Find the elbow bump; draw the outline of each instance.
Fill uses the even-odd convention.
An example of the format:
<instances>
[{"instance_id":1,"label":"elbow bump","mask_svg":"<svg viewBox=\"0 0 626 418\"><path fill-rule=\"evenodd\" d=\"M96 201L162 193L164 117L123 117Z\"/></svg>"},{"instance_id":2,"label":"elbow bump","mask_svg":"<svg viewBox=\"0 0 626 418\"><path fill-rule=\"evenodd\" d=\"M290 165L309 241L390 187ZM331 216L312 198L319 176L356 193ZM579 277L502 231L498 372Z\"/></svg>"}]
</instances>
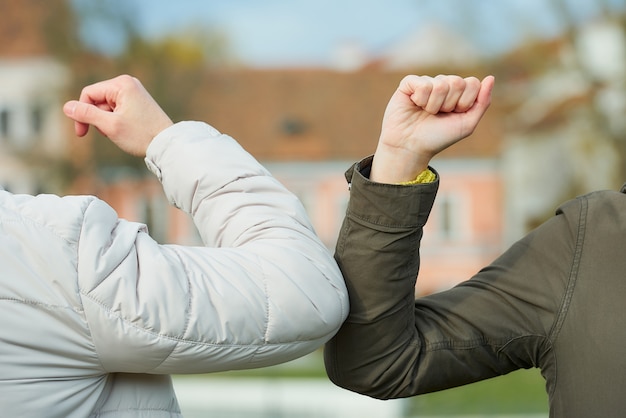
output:
<instances>
[{"instance_id":1,"label":"elbow bump","mask_svg":"<svg viewBox=\"0 0 626 418\"><path fill-rule=\"evenodd\" d=\"M304 266L308 265L307 274L304 275L300 274L300 282L297 286L302 294L309 299L309 302L316 315L321 319L324 328L334 335L338 330L348 316L349 310L349 301L347 289L341 273L333 258L328 254L327 258L310 259L306 258L299 263L294 256L294 260L300 269ZM295 275L299 274L296 270ZM293 295L287 295L288 298Z\"/></svg>"},{"instance_id":2,"label":"elbow bump","mask_svg":"<svg viewBox=\"0 0 626 418\"><path fill-rule=\"evenodd\" d=\"M329 379L332 383L341 388L358 394L381 400L387 400L394 399L394 397L382 392L375 386L365 382L364 380L358 380L342 377L341 375L328 372Z\"/></svg>"},{"instance_id":3,"label":"elbow bump","mask_svg":"<svg viewBox=\"0 0 626 418\"><path fill-rule=\"evenodd\" d=\"M326 323L329 333L329 338L335 335L349 314L349 300L347 291L342 276L339 274L331 278L327 277L328 283L326 294L327 295L320 298L325 305L323 308L326 312Z\"/></svg>"}]
</instances>

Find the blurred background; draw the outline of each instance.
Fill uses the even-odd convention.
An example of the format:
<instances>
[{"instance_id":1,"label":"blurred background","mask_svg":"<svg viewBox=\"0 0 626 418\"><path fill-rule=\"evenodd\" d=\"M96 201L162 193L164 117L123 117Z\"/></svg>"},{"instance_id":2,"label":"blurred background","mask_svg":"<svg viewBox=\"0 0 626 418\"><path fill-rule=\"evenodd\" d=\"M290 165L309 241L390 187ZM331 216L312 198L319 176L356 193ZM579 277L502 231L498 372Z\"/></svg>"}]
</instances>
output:
<instances>
[{"instance_id":1,"label":"blurred background","mask_svg":"<svg viewBox=\"0 0 626 418\"><path fill-rule=\"evenodd\" d=\"M235 138L303 201L321 238L332 252L349 193L342 173L355 161L374 152L384 107L404 74L496 76L496 85L492 106L474 136L440 155L433 163L442 176L441 188L422 243L422 265L416 295L440 291L468 278L520 236L551 216L560 202L595 189L618 189L626 179L626 0L390 0L366 3L355 0L232 0L222 2L197 0L3 0L0 4L0 186L17 193L95 194L110 203L123 218L144 222L159 242L190 244L200 243L188 218L167 205L158 182L148 174L142 161L121 153L95 131L79 140L60 110L65 100L77 98L85 85L127 72L139 78L173 120L203 120ZM198 377L175 377L186 416L375 417L424 416L547 416L547 402L542 379L537 371L522 371L475 385L398 402L378 402L335 388L326 381L320 351L302 359L276 368ZM255 412L242 410L244 397ZM240 402L227 396L235 391Z\"/></svg>"}]
</instances>

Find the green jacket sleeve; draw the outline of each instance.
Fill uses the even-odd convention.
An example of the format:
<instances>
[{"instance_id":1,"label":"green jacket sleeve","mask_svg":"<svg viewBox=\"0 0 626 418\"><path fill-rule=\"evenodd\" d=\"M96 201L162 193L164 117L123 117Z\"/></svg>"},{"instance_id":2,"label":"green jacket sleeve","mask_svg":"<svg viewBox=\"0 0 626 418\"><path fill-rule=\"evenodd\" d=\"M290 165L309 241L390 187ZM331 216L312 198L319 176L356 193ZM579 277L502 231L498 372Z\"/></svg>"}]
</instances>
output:
<instances>
[{"instance_id":1,"label":"green jacket sleeve","mask_svg":"<svg viewBox=\"0 0 626 418\"><path fill-rule=\"evenodd\" d=\"M415 299L414 288L419 268L419 249L422 231L434 202L439 182L409 186L382 185L367 180L370 159L366 159L347 173L351 185L350 200L335 254L348 288L351 310L348 318L336 336L325 347L325 362L328 375L335 384L356 392L383 399L406 397L453 387L541 364L550 368L550 337L556 332L558 314L567 283L575 244L575 222L560 214L514 245L492 264L479 272L473 278L450 290Z\"/></svg>"}]
</instances>

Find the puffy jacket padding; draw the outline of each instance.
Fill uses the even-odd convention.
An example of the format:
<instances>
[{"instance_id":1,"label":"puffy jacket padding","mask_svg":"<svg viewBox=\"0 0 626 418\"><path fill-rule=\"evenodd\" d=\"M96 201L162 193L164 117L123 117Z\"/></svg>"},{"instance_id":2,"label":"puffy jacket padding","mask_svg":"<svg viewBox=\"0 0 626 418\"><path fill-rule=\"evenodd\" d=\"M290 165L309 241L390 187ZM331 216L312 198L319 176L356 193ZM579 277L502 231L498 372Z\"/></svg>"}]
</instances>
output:
<instances>
[{"instance_id":1,"label":"puffy jacket padding","mask_svg":"<svg viewBox=\"0 0 626 418\"><path fill-rule=\"evenodd\" d=\"M180 416L168 373L200 373L267 366L300 357L323 345L337 330L348 313L346 289L333 257L317 238L299 201L231 138L200 122L181 122L157 135L149 147L145 162L162 183L169 202L191 215L206 246L192 247L159 244L150 237L144 225L119 219L112 207L94 197L25 196L0 191L0 313L2 317L0 340L0 408L5 416L88 417L161 417Z\"/></svg>"}]
</instances>

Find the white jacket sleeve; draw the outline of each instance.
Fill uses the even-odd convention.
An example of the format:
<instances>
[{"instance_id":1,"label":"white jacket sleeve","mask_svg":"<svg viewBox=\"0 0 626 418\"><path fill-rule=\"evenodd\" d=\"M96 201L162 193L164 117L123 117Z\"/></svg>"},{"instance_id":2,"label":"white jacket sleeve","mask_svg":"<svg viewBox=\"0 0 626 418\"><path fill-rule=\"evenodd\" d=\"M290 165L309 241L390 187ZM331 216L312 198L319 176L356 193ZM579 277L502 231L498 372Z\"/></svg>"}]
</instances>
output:
<instances>
[{"instance_id":1,"label":"white jacket sleeve","mask_svg":"<svg viewBox=\"0 0 626 418\"><path fill-rule=\"evenodd\" d=\"M149 236L142 225L118 219L114 211L102 201L94 200L86 211L79 244L79 283L85 312L98 360L107 372L197 373L268 366L293 359L313 351L333 336L347 315L348 299L342 277L330 253L317 238L299 201L231 138L200 122L181 122L166 130L154 139L148 150L146 163L159 179L170 202L192 216L206 247L160 245Z\"/></svg>"}]
</instances>

